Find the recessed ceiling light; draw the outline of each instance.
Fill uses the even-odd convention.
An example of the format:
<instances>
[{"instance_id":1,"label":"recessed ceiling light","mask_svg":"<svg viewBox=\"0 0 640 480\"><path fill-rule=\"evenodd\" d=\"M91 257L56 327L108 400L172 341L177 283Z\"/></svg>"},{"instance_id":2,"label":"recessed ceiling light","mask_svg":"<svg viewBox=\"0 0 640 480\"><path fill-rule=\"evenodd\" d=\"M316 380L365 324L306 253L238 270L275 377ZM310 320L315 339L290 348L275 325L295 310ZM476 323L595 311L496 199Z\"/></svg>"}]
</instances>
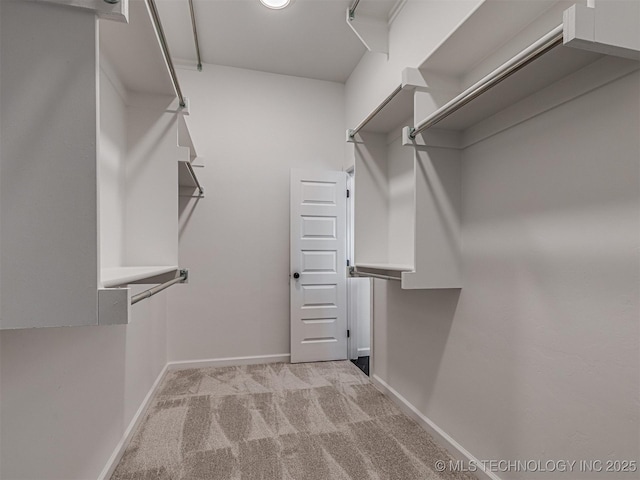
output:
<instances>
[{"instance_id":1,"label":"recessed ceiling light","mask_svg":"<svg viewBox=\"0 0 640 480\"><path fill-rule=\"evenodd\" d=\"M289 5L290 1L291 0L260 0L261 3L265 6L271 9L282 9Z\"/></svg>"}]
</instances>

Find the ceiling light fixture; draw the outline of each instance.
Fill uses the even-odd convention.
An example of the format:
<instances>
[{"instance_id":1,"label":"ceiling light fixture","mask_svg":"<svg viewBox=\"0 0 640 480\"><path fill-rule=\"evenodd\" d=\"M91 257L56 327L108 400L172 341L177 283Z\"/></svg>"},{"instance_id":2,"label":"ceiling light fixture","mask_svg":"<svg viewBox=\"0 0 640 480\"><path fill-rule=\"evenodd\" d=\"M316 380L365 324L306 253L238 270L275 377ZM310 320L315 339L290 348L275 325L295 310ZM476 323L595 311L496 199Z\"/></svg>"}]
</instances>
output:
<instances>
[{"instance_id":1,"label":"ceiling light fixture","mask_svg":"<svg viewBox=\"0 0 640 480\"><path fill-rule=\"evenodd\" d=\"M260 0L261 3L268 8L273 9L282 9L289 5L290 1L291 0Z\"/></svg>"}]
</instances>

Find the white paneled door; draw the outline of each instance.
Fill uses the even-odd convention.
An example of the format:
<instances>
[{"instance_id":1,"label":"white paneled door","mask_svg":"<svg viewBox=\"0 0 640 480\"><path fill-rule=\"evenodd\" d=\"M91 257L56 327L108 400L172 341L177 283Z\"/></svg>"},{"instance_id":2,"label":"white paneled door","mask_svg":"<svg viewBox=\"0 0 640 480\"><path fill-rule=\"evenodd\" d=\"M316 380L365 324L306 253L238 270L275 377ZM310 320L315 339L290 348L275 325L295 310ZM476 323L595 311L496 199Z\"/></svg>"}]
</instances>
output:
<instances>
[{"instance_id":1,"label":"white paneled door","mask_svg":"<svg viewBox=\"0 0 640 480\"><path fill-rule=\"evenodd\" d=\"M346 173L335 171L313 171L291 170L290 221L291 247L290 268L290 303L291 363L347 359L346 230Z\"/></svg>"}]
</instances>

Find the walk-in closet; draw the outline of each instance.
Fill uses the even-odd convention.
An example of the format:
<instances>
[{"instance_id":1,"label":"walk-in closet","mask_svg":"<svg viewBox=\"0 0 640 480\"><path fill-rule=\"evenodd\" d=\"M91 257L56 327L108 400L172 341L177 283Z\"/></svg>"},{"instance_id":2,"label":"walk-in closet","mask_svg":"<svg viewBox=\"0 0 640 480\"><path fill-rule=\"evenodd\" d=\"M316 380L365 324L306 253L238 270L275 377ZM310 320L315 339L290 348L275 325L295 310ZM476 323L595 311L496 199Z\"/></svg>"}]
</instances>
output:
<instances>
[{"instance_id":1,"label":"walk-in closet","mask_svg":"<svg viewBox=\"0 0 640 480\"><path fill-rule=\"evenodd\" d=\"M632 480L640 476L640 0L0 0L0 479L6 480Z\"/></svg>"}]
</instances>

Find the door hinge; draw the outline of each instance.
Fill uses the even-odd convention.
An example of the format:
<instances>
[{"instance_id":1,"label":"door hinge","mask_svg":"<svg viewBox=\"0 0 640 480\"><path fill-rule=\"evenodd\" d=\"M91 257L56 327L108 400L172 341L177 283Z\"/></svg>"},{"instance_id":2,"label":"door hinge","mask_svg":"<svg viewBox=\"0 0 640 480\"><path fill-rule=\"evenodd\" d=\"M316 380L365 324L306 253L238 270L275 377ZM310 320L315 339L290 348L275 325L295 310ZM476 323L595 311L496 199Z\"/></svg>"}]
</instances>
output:
<instances>
[{"instance_id":1,"label":"door hinge","mask_svg":"<svg viewBox=\"0 0 640 480\"><path fill-rule=\"evenodd\" d=\"M350 191L348 188L346 192L346 197L349 198L350 196Z\"/></svg>"},{"instance_id":2,"label":"door hinge","mask_svg":"<svg viewBox=\"0 0 640 480\"><path fill-rule=\"evenodd\" d=\"M350 261L351 260L347 259L346 264L348 266L350 266Z\"/></svg>"},{"instance_id":3,"label":"door hinge","mask_svg":"<svg viewBox=\"0 0 640 480\"><path fill-rule=\"evenodd\" d=\"M347 329L347 338L350 338L350 331L351 330Z\"/></svg>"}]
</instances>

